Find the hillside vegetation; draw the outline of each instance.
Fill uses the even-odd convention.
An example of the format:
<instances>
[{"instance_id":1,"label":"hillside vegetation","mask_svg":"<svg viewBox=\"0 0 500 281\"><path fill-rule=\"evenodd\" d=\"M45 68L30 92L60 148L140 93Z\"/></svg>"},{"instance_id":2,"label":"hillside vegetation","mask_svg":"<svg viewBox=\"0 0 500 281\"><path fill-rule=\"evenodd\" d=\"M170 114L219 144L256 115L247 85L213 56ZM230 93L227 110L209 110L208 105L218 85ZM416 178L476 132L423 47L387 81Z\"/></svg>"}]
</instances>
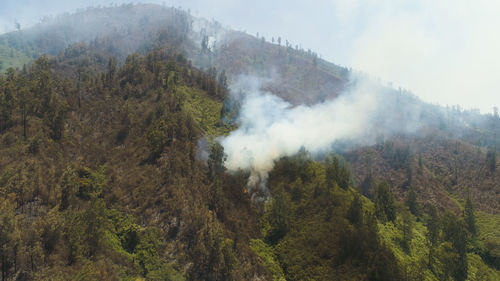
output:
<instances>
[{"instance_id":1,"label":"hillside vegetation","mask_svg":"<svg viewBox=\"0 0 500 281\"><path fill-rule=\"evenodd\" d=\"M58 69L64 65L64 58L52 59L43 56L24 72L10 70L0 78L0 107L2 112L0 178L2 218L1 236L2 276L8 280L53 279L104 280L145 278L159 280L196 280L247 279L254 274L264 275L248 245L249 237L256 232L257 212L243 191L243 181L220 172L220 162L213 152L209 162L202 163L196 156L196 144L201 135L219 133L224 130L216 122L196 116L199 110L220 120L221 100L228 89L214 87L214 78L190 66L183 56L164 50L155 50L144 57L136 55L128 57L123 67L118 67L111 58L106 71L80 80L63 78ZM241 225L240 219L249 223Z\"/></svg>"},{"instance_id":2,"label":"hillside vegetation","mask_svg":"<svg viewBox=\"0 0 500 281\"><path fill-rule=\"evenodd\" d=\"M189 12L179 9L150 4L135 5L129 4L115 7L91 8L70 15L66 14L45 21L29 29L0 35L0 49L12 50L20 59L14 64L0 65L0 71L5 71L9 66L20 67L28 61L24 58L36 58L43 54L57 55L70 46L81 42L115 57L122 63L129 54L136 52L143 55L156 47L167 45L171 49L183 54L198 67L205 70L211 67L224 70L230 79L242 74L266 76L275 72L282 79L268 85L271 91L296 104L305 102L311 104L320 100L337 96L343 88L349 70L317 58L316 54L294 48L283 40L283 46L276 45L243 33L224 28L221 24L192 16ZM216 43L208 45L209 39Z\"/></svg>"},{"instance_id":3,"label":"hillside vegetation","mask_svg":"<svg viewBox=\"0 0 500 281\"><path fill-rule=\"evenodd\" d=\"M92 8L46 21L32 28L0 35L0 259L2 280L500 280L500 224L497 155L500 120L497 114L489 115L426 104L404 90L380 86L386 112L373 119L376 128L387 128L386 121L399 120L392 125L404 127L418 123L418 130L397 134L397 130L380 131L381 136L371 147L348 143L335 154L311 155L306 151L277 160L266 184L270 197L255 202L247 191L248 171L227 172L224 163L226 156L217 139L238 127L238 110L245 93L230 93L240 74L265 80L260 89L280 96L292 105L313 104L336 98L342 91L351 89L358 81L351 79L351 70L320 60L314 52L305 51L284 42L273 42L223 28L220 24L191 16L187 11L155 5L126 5L103 8Z\"/></svg>"}]
</instances>

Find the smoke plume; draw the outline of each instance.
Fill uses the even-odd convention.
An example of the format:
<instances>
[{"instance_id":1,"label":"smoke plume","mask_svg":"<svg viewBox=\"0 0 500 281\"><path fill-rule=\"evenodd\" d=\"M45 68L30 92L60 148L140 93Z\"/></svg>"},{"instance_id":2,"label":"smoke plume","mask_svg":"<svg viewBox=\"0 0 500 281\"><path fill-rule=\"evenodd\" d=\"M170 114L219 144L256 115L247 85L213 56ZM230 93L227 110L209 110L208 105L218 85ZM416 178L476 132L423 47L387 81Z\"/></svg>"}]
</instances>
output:
<instances>
[{"instance_id":1,"label":"smoke plume","mask_svg":"<svg viewBox=\"0 0 500 281\"><path fill-rule=\"evenodd\" d=\"M269 171L273 168L274 162L281 157L294 155L303 148L312 153L320 153L330 150L334 142L342 140L360 140L367 136L367 129L378 107L377 96L373 91L373 86L366 82L358 83L353 89L330 101L310 106L301 105L294 107L282 99L270 93L260 90L259 82L256 78L243 77L238 84L245 84L243 87L246 94L243 99L238 122L239 127L228 136L222 139L221 142L227 154L227 160L225 164L229 171L243 170L250 171L248 186L250 192L259 190L265 192L265 186Z\"/></svg>"}]
</instances>

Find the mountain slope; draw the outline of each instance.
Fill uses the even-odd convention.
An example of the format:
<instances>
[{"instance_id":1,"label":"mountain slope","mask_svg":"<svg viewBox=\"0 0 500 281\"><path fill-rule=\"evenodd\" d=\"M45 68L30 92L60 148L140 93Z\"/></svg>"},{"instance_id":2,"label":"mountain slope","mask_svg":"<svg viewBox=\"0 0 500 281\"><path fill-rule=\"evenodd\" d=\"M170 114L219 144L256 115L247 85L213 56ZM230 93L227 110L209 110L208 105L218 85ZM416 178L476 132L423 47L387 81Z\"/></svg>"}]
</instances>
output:
<instances>
[{"instance_id":1,"label":"mountain slope","mask_svg":"<svg viewBox=\"0 0 500 281\"><path fill-rule=\"evenodd\" d=\"M316 55L292 49L292 47L283 48L260 40L255 37L223 28L220 24L193 17L185 11L152 4L124 5L118 7L100 8L90 8L84 11L69 15L64 15L23 31L13 32L0 36L3 48L10 48L26 56L35 58L42 54L56 55L72 44L83 42L102 51L108 52L123 62L127 55L135 52L144 53L157 46L167 46L183 53L198 66L205 69L213 66L225 71L230 78L239 74L268 75L275 70L282 81L270 84L269 88L275 93L296 104L305 102L311 104L339 94L347 76L347 70L316 58ZM201 43L204 38L216 41L217 48L207 46L203 48ZM8 68L6 63L0 70ZM302 68L306 64L307 68Z\"/></svg>"},{"instance_id":2,"label":"mountain slope","mask_svg":"<svg viewBox=\"0 0 500 281\"><path fill-rule=\"evenodd\" d=\"M314 53L275 44L193 17L184 11L156 5L124 5L119 7L95 8L54 19L33 28L0 36L0 66L6 73L0 76L0 185L2 217L2 272L7 279L68 279L74 276L82 280L104 279L201 280L303 280L313 275L318 280L337 278L341 280L444 280L448 278L478 280L498 277L499 203L498 173L495 147L499 148L500 117L426 104L406 91L376 85L384 107L372 121L380 136L375 142L349 143L337 151L343 157L319 156L315 161L304 151L297 156L280 159L269 176L270 201L263 203L253 202L246 189L247 172L224 173L224 150L213 139L234 130L239 101L227 92L242 77L258 80L259 89L278 95L293 106L322 103L356 87L361 80L350 71L317 58ZM468 199L476 213L477 233L469 226ZM18 66L20 70L5 70L7 66ZM427 234L437 229L434 239ZM412 192L417 198L409 205Z\"/></svg>"},{"instance_id":3,"label":"mountain slope","mask_svg":"<svg viewBox=\"0 0 500 281\"><path fill-rule=\"evenodd\" d=\"M197 279L200 275L215 281L224 278L248 279L252 275L262 276L266 274L248 247L248 239L256 234L257 214L247 195L243 194L242 182L228 175L207 172L217 164L209 161L208 166L196 158L196 146L201 134L219 130L214 123L203 123L189 108L193 100L202 99L201 108L206 114L220 115L221 101L213 92L204 90L206 84L215 83L210 76L189 66L184 58L165 50L157 50L144 57L136 55L129 57L123 67L117 68L111 59L108 70L80 81L57 78L65 58L58 58L60 62L42 57L33 63L27 73L15 72L0 78L2 98L14 88L14 103L10 104L8 120L2 130L0 170L2 221L2 254L4 258L2 272L4 278L67 280L75 276L82 280L112 280L142 277L150 279L165 278L172 280ZM29 109L25 115L19 108L25 105ZM243 226L239 219L247 221Z\"/></svg>"}]
</instances>

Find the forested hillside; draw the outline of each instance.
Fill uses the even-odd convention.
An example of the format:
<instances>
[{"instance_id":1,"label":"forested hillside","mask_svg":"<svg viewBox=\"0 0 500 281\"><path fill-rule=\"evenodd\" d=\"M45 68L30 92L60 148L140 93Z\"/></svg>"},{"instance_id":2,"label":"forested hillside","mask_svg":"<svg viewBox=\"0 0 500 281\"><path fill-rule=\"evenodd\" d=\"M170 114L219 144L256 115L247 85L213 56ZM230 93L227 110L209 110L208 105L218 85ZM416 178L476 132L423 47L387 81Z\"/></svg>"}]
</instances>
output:
<instances>
[{"instance_id":1,"label":"forested hillside","mask_svg":"<svg viewBox=\"0 0 500 281\"><path fill-rule=\"evenodd\" d=\"M145 56L131 55L122 67L116 67L116 60L110 59L106 71L81 79L68 79L59 69L65 69L66 57L51 59L43 56L22 72L10 70L1 79L2 139L1 149L2 233L2 276L8 280L46 279L75 280L98 279L102 280L146 278L150 279L183 280L187 275L192 279L220 280L223 276L227 279L246 279L254 274L264 275L248 245L249 236L256 232L257 212L243 191L243 181L221 174L216 145L208 162L202 163L196 156L196 144L201 135L220 134L226 129L218 123L222 100L228 89L217 87L215 78L189 66L183 56L164 50L156 50ZM87 51L81 50L83 57Z\"/></svg>"},{"instance_id":2,"label":"forested hillside","mask_svg":"<svg viewBox=\"0 0 500 281\"><path fill-rule=\"evenodd\" d=\"M360 83L349 69L321 60L314 52L301 50L280 38L273 42L223 28L220 24L193 17L186 11L155 5L125 5L116 7L94 8L50 20L32 28L0 35L0 243L0 259L2 280L500 280L500 223L497 154L500 125L498 114L482 115L476 112L425 104L405 90L378 85L385 109L372 120L379 136L374 143L345 143L325 153L311 154L304 148L295 156L284 156L275 162L265 186L268 192L263 201L256 200L248 187L249 170L226 171L226 155L219 139L237 128L241 99L248 93L234 86L240 76L264 80L259 87L284 99L292 106L314 104L333 99Z\"/></svg>"},{"instance_id":3,"label":"forested hillside","mask_svg":"<svg viewBox=\"0 0 500 281\"><path fill-rule=\"evenodd\" d=\"M275 72L280 75L282 81L275 81L267 86L274 92L296 103L313 103L319 100L338 95L342 89L348 74L348 70L320 59L313 52L296 49L284 39L282 44L277 45L246 34L225 28L219 23L192 16L188 11L162 6L149 4L134 5L130 4L115 7L99 8L91 8L72 14L68 14L47 20L31 28L6 34L0 36L0 59L5 62L0 67L0 71L6 69L10 66L19 67L42 54L57 55L71 45L78 43L85 43L115 57L122 63L129 54L134 52L145 54L153 48L166 45L191 59L195 65L203 69L213 67L226 70L229 78L242 74L265 76Z\"/></svg>"}]
</instances>

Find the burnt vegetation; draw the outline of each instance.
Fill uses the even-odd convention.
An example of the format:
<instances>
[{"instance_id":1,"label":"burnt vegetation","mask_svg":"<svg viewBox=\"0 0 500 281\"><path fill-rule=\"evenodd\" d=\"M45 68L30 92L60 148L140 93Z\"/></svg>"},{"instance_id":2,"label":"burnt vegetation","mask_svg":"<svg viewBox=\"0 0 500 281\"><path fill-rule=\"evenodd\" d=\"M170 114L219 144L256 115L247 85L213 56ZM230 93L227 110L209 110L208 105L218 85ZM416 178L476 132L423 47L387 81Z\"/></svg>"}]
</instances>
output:
<instances>
[{"instance_id":1,"label":"burnt vegetation","mask_svg":"<svg viewBox=\"0 0 500 281\"><path fill-rule=\"evenodd\" d=\"M280 158L268 177L269 199L263 203L253 202L245 187L249 174L244 171L228 173L223 165L227 155L215 138L234 130L239 101L230 95L229 86L236 74L268 75L272 68L281 78L265 84L264 88L295 105L314 103L333 98L350 86L349 69L331 64L279 37L272 41L229 30L223 40L212 41L223 30L220 24L193 17L186 11L154 5L124 5L116 7L92 8L44 22L37 27L0 36L0 106L0 259L2 280L498 280L500 276L500 230L497 155L500 120L497 113L484 115L454 107L446 109L424 104L404 90L384 89L391 102L386 105L395 120L403 120L400 124L424 123L419 133L385 135L373 145L315 157L302 150L295 156ZM385 122L381 115L374 123Z\"/></svg>"},{"instance_id":2,"label":"burnt vegetation","mask_svg":"<svg viewBox=\"0 0 500 281\"><path fill-rule=\"evenodd\" d=\"M121 67L116 65L116 59L109 58L104 71L79 76L66 70L82 73L78 67L68 68L69 61L75 61L73 48L77 48L80 56L90 56L86 46L74 46L55 58L43 56L21 71L10 70L0 78L2 105L1 185L2 199L2 273L5 281L21 275L25 278L44 279L54 275L66 280L79 273L83 279L102 278L109 280L135 276L172 280L195 279L218 280L245 279L259 267L247 244L250 235L256 232L257 212L243 192L244 181L221 172L220 168L210 171L196 157L196 141L205 133L184 107L193 92L220 104L227 89L220 88L212 76L190 66L188 61L181 55L166 49L156 49L145 56L130 55ZM213 155L215 165L221 166L220 157ZM93 60L85 57L76 65ZM240 219L249 223L241 225Z\"/></svg>"}]
</instances>

